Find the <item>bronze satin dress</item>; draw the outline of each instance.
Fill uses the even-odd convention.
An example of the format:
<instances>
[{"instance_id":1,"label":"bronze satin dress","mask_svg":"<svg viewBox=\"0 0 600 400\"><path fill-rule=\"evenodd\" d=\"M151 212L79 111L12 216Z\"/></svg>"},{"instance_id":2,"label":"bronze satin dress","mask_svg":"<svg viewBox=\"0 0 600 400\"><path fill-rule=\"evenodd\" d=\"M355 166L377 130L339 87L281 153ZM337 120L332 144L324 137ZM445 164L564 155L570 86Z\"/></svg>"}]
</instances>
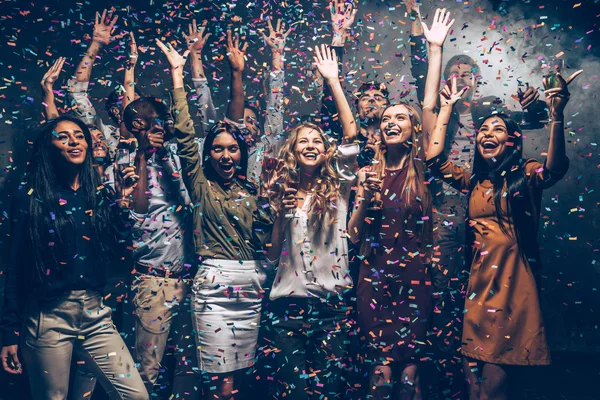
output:
<instances>
[{"instance_id":1,"label":"bronze satin dress","mask_svg":"<svg viewBox=\"0 0 600 400\"><path fill-rule=\"evenodd\" d=\"M515 238L502 232L495 212L496 206L493 201L493 186L490 180L483 180L474 186L469 199L468 225L474 232L475 240L469 282L466 295L462 341L462 354L467 357L495 364L516 365L550 365L550 357L540 305L535 275L527 260L520 256ZM550 187L563 177L566 172L554 173L546 169L544 164L530 158L523 165L533 204L533 221L537 235L542 190ZM434 173L461 191L469 191L471 174L447 160L443 155L428 161L428 165ZM503 223L512 233L511 220L504 216ZM506 200L503 196L501 207L506 210Z\"/></svg>"}]
</instances>

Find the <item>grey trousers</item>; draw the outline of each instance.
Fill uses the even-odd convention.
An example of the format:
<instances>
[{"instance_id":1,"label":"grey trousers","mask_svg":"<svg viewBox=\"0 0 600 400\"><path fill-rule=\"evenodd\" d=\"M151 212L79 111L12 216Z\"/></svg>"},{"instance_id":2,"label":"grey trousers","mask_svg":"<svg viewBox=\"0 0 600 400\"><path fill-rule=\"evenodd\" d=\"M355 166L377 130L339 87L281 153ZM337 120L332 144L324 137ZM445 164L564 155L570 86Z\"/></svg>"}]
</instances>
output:
<instances>
[{"instance_id":1,"label":"grey trousers","mask_svg":"<svg viewBox=\"0 0 600 400\"><path fill-rule=\"evenodd\" d=\"M111 319L111 309L103 306L101 294L97 291L75 290L52 302L43 304L33 301L29 304L23 337L22 351L34 399L45 400L65 400L68 394L71 362L74 355L79 359L78 364L85 364L83 369L92 371L111 399L136 400L147 400L149 397L131 356L119 333L115 329Z\"/></svg>"},{"instance_id":2,"label":"grey trousers","mask_svg":"<svg viewBox=\"0 0 600 400\"><path fill-rule=\"evenodd\" d=\"M133 302L135 309L136 361L139 365L139 370L148 392L152 394L160 372L160 364L168 347L172 348L176 361L175 371L172 387L173 397L179 399L198 399L200 394L197 387L195 373L197 369L196 348L193 330L190 304L192 279L182 279L158 277L144 274L136 274L132 284L132 289L134 293Z\"/></svg>"}]
</instances>

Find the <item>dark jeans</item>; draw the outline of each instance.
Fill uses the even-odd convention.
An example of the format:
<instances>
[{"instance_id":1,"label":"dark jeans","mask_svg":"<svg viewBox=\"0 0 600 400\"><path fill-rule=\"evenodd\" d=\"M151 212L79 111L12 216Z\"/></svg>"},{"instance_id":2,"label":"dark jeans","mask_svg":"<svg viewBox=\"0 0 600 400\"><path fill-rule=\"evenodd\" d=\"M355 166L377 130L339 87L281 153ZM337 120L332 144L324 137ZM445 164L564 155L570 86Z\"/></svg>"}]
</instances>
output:
<instances>
[{"instance_id":1,"label":"dark jeans","mask_svg":"<svg viewBox=\"0 0 600 400\"><path fill-rule=\"evenodd\" d=\"M343 390L342 371L346 351L347 325L347 307L344 301L339 301L323 303L319 300L308 300L296 298L284 298L270 302L271 322L274 338L272 345L274 350L276 363L279 369L275 378L276 384L276 398L284 398L290 400L299 400L341 397L340 394Z\"/></svg>"}]
</instances>

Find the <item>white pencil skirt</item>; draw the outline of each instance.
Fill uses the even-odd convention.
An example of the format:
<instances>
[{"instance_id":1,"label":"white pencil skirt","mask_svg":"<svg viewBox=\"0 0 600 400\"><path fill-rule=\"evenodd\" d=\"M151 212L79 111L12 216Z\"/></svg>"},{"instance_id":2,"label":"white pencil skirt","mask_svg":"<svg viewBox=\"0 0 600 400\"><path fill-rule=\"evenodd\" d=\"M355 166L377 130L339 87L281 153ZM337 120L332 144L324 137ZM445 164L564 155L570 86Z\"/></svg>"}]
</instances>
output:
<instances>
[{"instance_id":1,"label":"white pencil skirt","mask_svg":"<svg viewBox=\"0 0 600 400\"><path fill-rule=\"evenodd\" d=\"M201 371L212 373L226 373L250 367L254 364L255 353L257 345L264 285L267 276L259 261L215 260L204 260L197 273L193 285L192 318L196 335L197 353Z\"/></svg>"}]
</instances>

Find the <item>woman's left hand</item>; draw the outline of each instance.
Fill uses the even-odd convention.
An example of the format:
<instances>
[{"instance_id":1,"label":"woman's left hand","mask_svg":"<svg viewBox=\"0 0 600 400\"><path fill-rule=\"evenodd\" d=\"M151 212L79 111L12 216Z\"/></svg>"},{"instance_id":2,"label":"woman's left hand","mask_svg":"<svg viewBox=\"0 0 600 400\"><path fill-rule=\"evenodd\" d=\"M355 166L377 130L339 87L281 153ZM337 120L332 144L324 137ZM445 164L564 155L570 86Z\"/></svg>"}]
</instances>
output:
<instances>
[{"instance_id":1,"label":"woman's left hand","mask_svg":"<svg viewBox=\"0 0 600 400\"><path fill-rule=\"evenodd\" d=\"M568 103L570 96L568 85L578 76L584 71L582 69L575 72L565 80L559 72L556 73L556 78L559 84L558 87L552 88L550 87L550 83L548 77L544 77L543 81L545 98L551 116L558 114L562 114L567 103Z\"/></svg>"}]
</instances>

